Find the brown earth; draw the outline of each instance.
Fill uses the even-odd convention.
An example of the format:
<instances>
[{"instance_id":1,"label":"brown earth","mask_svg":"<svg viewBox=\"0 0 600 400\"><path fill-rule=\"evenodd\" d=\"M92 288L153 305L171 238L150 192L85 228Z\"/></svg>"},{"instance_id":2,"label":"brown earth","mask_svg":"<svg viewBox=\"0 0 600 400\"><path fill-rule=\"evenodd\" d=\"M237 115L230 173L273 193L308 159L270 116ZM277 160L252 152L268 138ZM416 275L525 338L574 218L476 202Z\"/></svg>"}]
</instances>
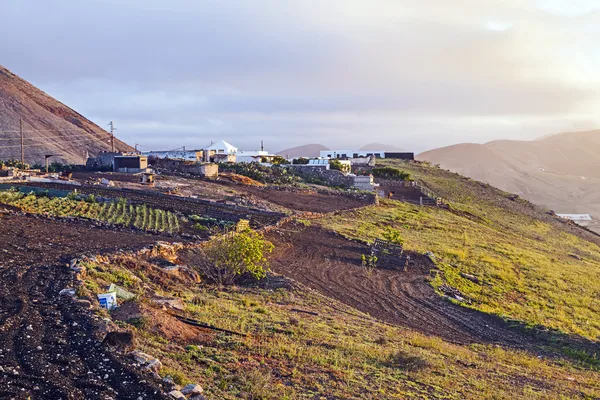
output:
<instances>
[{"instance_id":1,"label":"brown earth","mask_svg":"<svg viewBox=\"0 0 600 400\"><path fill-rule=\"evenodd\" d=\"M132 366L130 361L105 349L95 338L95 327L100 324L86 309L59 295L59 291L71 285L71 276L64 264L69 258L86 253L99 253L125 249L134 249L154 242L156 238L149 235L106 231L82 224L72 224L5 213L0 219L0 236L3 246L0 256L0 364L4 373L0 375L0 398L89 399L136 399L140 397L147 399L164 398L151 378L143 375Z\"/></svg>"},{"instance_id":2,"label":"brown earth","mask_svg":"<svg viewBox=\"0 0 600 400\"><path fill-rule=\"evenodd\" d=\"M104 151L111 151L109 133L72 109L48 95L0 65L0 137L2 141L0 148L0 159L20 159L20 144L19 119L23 120L25 163L44 163L44 154L52 154L56 156L50 160L79 164L85 163L83 158L87 151L92 156ZM115 149L119 151L131 151L135 149L115 138Z\"/></svg>"},{"instance_id":3,"label":"brown earth","mask_svg":"<svg viewBox=\"0 0 600 400\"><path fill-rule=\"evenodd\" d=\"M352 209L368 205L369 201L341 194L327 194L309 190L292 190L288 191L239 185L234 185L233 188L237 191L250 194L254 196L290 210L297 211L323 213ZM229 186L231 184L224 184Z\"/></svg>"},{"instance_id":4,"label":"brown earth","mask_svg":"<svg viewBox=\"0 0 600 400\"><path fill-rule=\"evenodd\" d=\"M531 344L531 340L516 330L507 328L505 323L496 317L454 304L437 295L426 280L434 266L425 256L410 252L411 262L407 272L380 268L374 269L370 275L361 264L361 254L370 254L370 249L364 244L346 239L332 232L316 227L307 227L288 224L281 229L273 231L266 236L276 245L271 261L271 270L288 276L321 293L342 302L385 322L409 327L425 334L434 335L455 343L496 343L519 347Z\"/></svg>"}]
</instances>

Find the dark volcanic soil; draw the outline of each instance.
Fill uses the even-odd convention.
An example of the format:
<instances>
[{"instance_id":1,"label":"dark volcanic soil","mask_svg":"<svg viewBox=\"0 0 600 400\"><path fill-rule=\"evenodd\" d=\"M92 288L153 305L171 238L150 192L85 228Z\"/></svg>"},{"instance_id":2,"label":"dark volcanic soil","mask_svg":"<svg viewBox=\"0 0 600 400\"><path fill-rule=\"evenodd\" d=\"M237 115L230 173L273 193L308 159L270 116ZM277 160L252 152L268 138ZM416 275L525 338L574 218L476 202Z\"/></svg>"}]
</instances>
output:
<instances>
[{"instance_id":1,"label":"dark volcanic soil","mask_svg":"<svg viewBox=\"0 0 600 400\"><path fill-rule=\"evenodd\" d=\"M302 190L294 191L286 191L227 183L222 184L229 186L237 191L248 193L259 198L294 211L302 211L324 213L344 210L348 210L368 205L369 202L341 194L328 194L311 191Z\"/></svg>"},{"instance_id":2,"label":"dark volcanic soil","mask_svg":"<svg viewBox=\"0 0 600 400\"><path fill-rule=\"evenodd\" d=\"M93 334L94 319L88 312L58 294L60 290L71 285L70 273L63 263L70 258L85 253L102 252L141 247L157 240L154 236L120 232L111 232L82 224L71 224L11 214L0 216L0 239L2 243L0 254L0 367L0 398L65 399L164 399L155 383L135 370L128 361L106 350L98 343Z\"/></svg>"},{"instance_id":3,"label":"dark volcanic soil","mask_svg":"<svg viewBox=\"0 0 600 400\"><path fill-rule=\"evenodd\" d=\"M406 272L377 268L369 277L361 263L361 254L370 254L367 245L348 240L333 233L316 227L302 227L287 225L283 229L270 232L268 237L276 246L271 262L271 270L286 275L324 294L389 323L406 326L426 334L436 335L454 343L499 343L519 346L529 340L517 331L508 329L498 318L455 305L437 295L425 279L433 266L427 258L418 254L411 254L411 264Z\"/></svg>"}]
</instances>

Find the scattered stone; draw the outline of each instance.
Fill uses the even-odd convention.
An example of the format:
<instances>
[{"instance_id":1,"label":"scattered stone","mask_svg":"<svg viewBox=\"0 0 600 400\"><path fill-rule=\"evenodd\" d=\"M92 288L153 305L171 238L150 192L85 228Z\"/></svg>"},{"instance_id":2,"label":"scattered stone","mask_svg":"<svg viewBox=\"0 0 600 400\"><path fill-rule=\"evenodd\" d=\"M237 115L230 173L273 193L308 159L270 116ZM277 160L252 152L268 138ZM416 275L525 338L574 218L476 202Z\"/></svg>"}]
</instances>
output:
<instances>
[{"instance_id":1,"label":"scattered stone","mask_svg":"<svg viewBox=\"0 0 600 400\"><path fill-rule=\"evenodd\" d=\"M174 391L169 392L169 396L174 399L181 399L185 400L186 398L186 396L181 392L176 390L172 390Z\"/></svg>"},{"instance_id":2,"label":"scattered stone","mask_svg":"<svg viewBox=\"0 0 600 400\"><path fill-rule=\"evenodd\" d=\"M187 385L181 389L181 393L182 393L186 396L201 394L203 393L203 389L200 385L196 384L189 384Z\"/></svg>"},{"instance_id":3,"label":"scattered stone","mask_svg":"<svg viewBox=\"0 0 600 400\"><path fill-rule=\"evenodd\" d=\"M167 297L156 297L151 299L151 302L157 305L162 306L180 311L184 311L185 309L185 305L181 298Z\"/></svg>"},{"instance_id":4,"label":"scattered stone","mask_svg":"<svg viewBox=\"0 0 600 400\"><path fill-rule=\"evenodd\" d=\"M461 277L462 277L473 282L477 284L481 283L480 282L479 278L473 275L465 273L460 273Z\"/></svg>"},{"instance_id":5,"label":"scattered stone","mask_svg":"<svg viewBox=\"0 0 600 400\"><path fill-rule=\"evenodd\" d=\"M69 288L64 288L66 289L62 289L59 293L59 296L67 296L74 297L76 293L75 289Z\"/></svg>"}]
</instances>

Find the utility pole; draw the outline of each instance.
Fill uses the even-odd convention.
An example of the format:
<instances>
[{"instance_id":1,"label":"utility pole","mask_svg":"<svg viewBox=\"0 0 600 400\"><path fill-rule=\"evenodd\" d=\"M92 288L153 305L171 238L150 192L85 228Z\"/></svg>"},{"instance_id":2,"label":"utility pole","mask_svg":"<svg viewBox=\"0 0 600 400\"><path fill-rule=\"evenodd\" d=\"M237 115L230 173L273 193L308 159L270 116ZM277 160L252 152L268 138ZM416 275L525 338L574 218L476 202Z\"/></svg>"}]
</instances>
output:
<instances>
[{"instance_id":1,"label":"utility pole","mask_svg":"<svg viewBox=\"0 0 600 400\"><path fill-rule=\"evenodd\" d=\"M22 118L20 118L19 128L20 132L21 150L21 166L24 170L24 142L22 124Z\"/></svg>"},{"instance_id":2,"label":"utility pole","mask_svg":"<svg viewBox=\"0 0 600 400\"><path fill-rule=\"evenodd\" d=\"M114 142L114 132L116 129L114 126L113 121L109 121L111 122L107 125L110 127L111 141L111 152L115 153Z\"/></svg>"}]
</instances>

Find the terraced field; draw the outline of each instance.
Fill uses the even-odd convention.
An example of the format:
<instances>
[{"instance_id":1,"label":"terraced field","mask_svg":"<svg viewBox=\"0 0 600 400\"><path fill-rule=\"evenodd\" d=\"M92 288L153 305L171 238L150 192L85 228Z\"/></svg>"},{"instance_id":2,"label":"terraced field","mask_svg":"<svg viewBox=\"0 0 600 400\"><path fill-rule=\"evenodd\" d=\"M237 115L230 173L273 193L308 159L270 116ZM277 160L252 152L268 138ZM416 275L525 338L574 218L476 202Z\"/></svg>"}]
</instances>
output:
<instances>
[{"instance_id":1,"label":"terraced field","mask_svg":"<svg viewBox=\"0 0 600 400\"><path fill-rule=\"evenodd\" d=\"M179 218L172 212L149 207L145 205L133 205L122 199L115 202L96 203L91 196L88 200L80 200L69 198L38 196L31 194L26 195L20 192L4 191L0 193L0 203L16 207L26 212L38 214L45 214L60 217L81 217L129 227L158 232L176 233L180 231L180 225Z\"/></svg>"}]
</instances>

